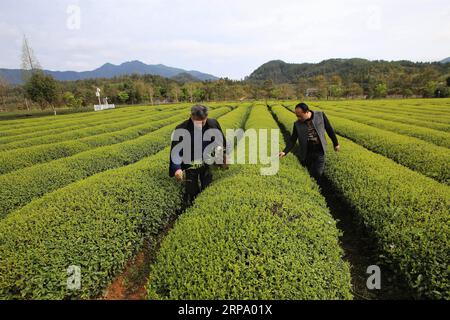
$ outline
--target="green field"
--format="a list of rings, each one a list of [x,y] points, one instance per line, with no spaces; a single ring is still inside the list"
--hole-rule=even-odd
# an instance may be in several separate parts
[[[358,299],[364,293],[355,287],[357,272],[342,243],[343,234],[349,231],[341,228],[321,189],[300,164],[294,152],[282,160],[277,175],[260,176],[261,165],[231,165],[228,171],[215,170],[213,184],[199,196],[191,207],[183,207],[183,187],[168,176],[170,136],[176,125],[189,117],[190,104],[126,107],[113,110],[0,121],[0,299],[99,299],[107,297],[113,284],[127,273],[127,281],[141,284],[141,298],[155,299]],[[342,151],[334,153],[330,140],[325,173],[334,194],[345,204],[374,247],[372,254],[378,258],[374,263],[388,269],[403,296],[418,298],[450,299],[450,211],[450,99],[409,100],[311,101],[309,107],[326,113],[338,135]],[[217,118],[224,129],[280,129],[280,148],[284,148],[284,139],[296,119],[293,111],[296,101],[270,101],[269,102],[209,103],[210,117]],[[80,266],[82,274],[82,287],[74,291],[67,287],[68,266]],[[134,270],[137,258],[144,252],[148,258]]]

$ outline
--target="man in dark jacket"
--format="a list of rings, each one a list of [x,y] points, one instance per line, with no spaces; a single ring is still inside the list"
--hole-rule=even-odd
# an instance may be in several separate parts
[[[226,165],[226,140],[220,125],[216,119],[208,118],[208,107],[197,105],[191,109],[191,118],[177,126],[172,137],[169,173],[170,177],[174,177],[179,181],[185,181],[185,192],[184,199],[186,204],[190,205],[197,195],[209,185],[212,181],[212,174],[210,169],[211,163],[214,159],[220,158],[221,162],[217,164]],[[216,133],[215,135],[210,132]]]
[[[294,122],[293,132],[289,140],[285,149],[280,154],[280,158],[285,157],[293,148],[297,140],[299,141],[300,149],[299,153],[301,164],[306,167],[311,175],[317,180],[319,180],[323,174],[325,165],[325,157],[327,142],[325,136],[325,130],[333,143],[335,151],[338,152],[340,148],[336,135],[327,117],[323,112],[310,110],[308,106],[304,103],[301,103],[296,106],[295,111],[298,121]]]

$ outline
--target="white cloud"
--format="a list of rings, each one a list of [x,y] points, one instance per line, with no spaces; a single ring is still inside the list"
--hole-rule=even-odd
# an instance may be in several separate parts
[[[282,59],[288,62],[318,62],[324,59],[339,57],[359,57],[377,59],[439,60],[450,55],[450,2],[442,0],[421,1],[417,0],[401,1],[375,0],[370,1],[348,0],[337,1],[325,0],[280,0],[276,2],[269,0],[194,0],[190,1],[136,0],[123,1],[115,0],[62,0],[57,2],[50,0],[1,0],[0,8],[0,67],[17,67],[20,54],[21,32],[27,34],[43,66],[50,69],[66,70],[70,69],[79,70],[93,69],[106,62],[117,63],[137,59],[150,63],[158,63],[242,79],[261,64],[272,59]],[[80,7],[80,28],[75,30],[67,28],[67,8],[72,5]]]

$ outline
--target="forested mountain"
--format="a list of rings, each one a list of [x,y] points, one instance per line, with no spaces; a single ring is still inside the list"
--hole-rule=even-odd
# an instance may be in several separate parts
[[[353,58],[355,59],[333,59],[325,60],[319,63],[305,63],[299,64],[289,63],[279,60],[271,61],[261,66],[246,79],[250,81],[260,81],[271,80],[275,83],[297,83],[300,79],[311,80],[318,76],[330,77],[337,75],[342,79],[344,83],[363,83],[372,79],[380,80],[391,79],[394,81],[399,78],[409,78],[420,77],[424,75],[441,76],[449,75],[450,69],[450,64],[434,63],[417,63],[409,61],[371,61],[363,59]]]

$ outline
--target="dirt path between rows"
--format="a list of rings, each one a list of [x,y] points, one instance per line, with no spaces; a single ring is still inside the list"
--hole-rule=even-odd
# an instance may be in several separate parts
[[[145,241],[143,248],[127,265],[124,270],[110,285],[106,290],[104,295],[99,299],[104,300],[146,300],[146,287],[150,271],[150,267],[154,262],[162,241],[173,227],[180,213],[177,213],[166,225],[158,235],[158,237],[152,241]]]

